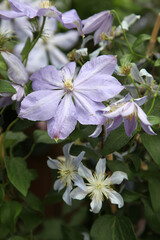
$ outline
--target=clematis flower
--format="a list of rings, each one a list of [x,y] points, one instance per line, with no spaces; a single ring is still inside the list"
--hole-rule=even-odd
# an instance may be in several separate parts
[[[155,135],[155,134],[151,127],[151,123],[148,120],[147,116],[144,112],[140,107],[142,105],[146,102],[146,96],[138,99],[132,99],[132,97],[128,94],[127,93],[126,97],[119,101],[111,105],[104,109],[105,113],[103,115],[109,119],[113,119],[112,123],[106,130],[110,131],[115,129],[120,126],[120,125],[124,120],[124,126],[127,136],[130,137],[132,136],[132,132],[136,129],[137,125],[137,120],[139,117],[141,127],[142,127],[145,132],[151,135]]]
[[[107,39],[110,35],[112,26],[113,19],[113,15],[108,11],[104,11],[99,13],[98,13],[82,21],[83,26],[84,25],[82,29],[83,33],[86,34],[94,32],[94,45],[98,44],[100,41],[107,37]]]
[[[15,94],[7,93],[2,93],[0,94],[2,97],[0,103],[1,103],[0,106],[1,107],[5,106],[11,103],[15,100],[15,101],[19,102],[24,98],[25,94],[24,86],[28,81],[28,74],[24,66],[18,58],[14,55],[8,52],[1,52],[1,54],[3,57],[8,67],[8,76],[11,81],[12,82],[8,81],[12,86],[13,87],[15,88],[16,92]]]
[[[114,172],[111,176],[106,177],[106,159],[99,159],[99,160],[96,166],[96,170],[94,174],[92,174],[91,170],[90,170],[81,163],[79,168],[78,171],[79,175],[86,179],[87,181],[86,186],[87,190],[85,192],[84,190],[79,188],[79,187],[75,188],[71,193],[71,198],[79,200],[85,198],[88,194],[91,199],[92,200],[90,205],[91,209],[90,211],[96,213],[97,213],[101,210],[102,206],[102,202],[105,196],[108,199],[110,199],[111,203],[115,204],[119,204],[118,205],[119,208],[123,207],[124,203],[123,199],[120,194],[115,191],[111,188],[111,185],[117,184],[121,184],[121,183],[124,179],[128,179],[127,174],[123,172],[119,171]]]
[[[84,190],[86,190],[86,187],[83,180],[78,174],[78,168],[82,160],[85,153],[83,150],[76,158],[75,156],[75,158],[69,154],[70,150],[71,147],[73,143],[68,143],[70,144],[66,144],[63,148],[63,152],[65,157],[65,160],[57,160],[50,158],[48,159],[47,164],[51,169],[58,169],[59,179],[55,181],[54,186],[54,190],[58,190],[59,191],[66,187],[66,189],[63,195],[63,200],[69,205],[71,205],[71,200],[70,193],[73,187],[73,183],[74,181],[74,185],[79,187]]]
[[[65,139],[75,128],[77,120],[82,124],[86,125],[90,124],[95,125],[99,124],[104,121],[104,116],[97,110],[101,110],[105,107],[101,102],[113,97],[119,93],[124,88],[115,78],[111,76],[116,65],[116,60],[115,56],[109,55],[107,56],[103,55],[89,61],[83,65],[78,75],[74,77],[75,69],[76,65],[74,61],[67,64],[59,71],[54,66],[48,66],[41,69],[32,75],[30,79],[33,81],[32,87],[35,92],[33,92],[26,97],[22,102],[19,117],[35,121],[39,120],[43,121],[47,120],[47,125],[48,133],[51,138],[61,139]]]

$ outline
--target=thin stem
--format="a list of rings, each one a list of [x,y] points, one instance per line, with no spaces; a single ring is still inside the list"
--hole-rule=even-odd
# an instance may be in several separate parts
[[[154,97],[152,103],[152,104],[147,114],[148,115],[149,115],[153,108],[155,103],[156,97],[157,97],[160,86],[160,85],[159,85],[155,94],[154,93]]]
[[[46,20],[46,18],[44,15],[43,20],[43,21],[39,32],[37,37],[32,41],[31,46],[27,54],[27,56],[26,54],[22,60],[23,63],[25,60],[25,67],[27,64],[29,54],[37,42],[41,36],[43,31]]]
[[[26,160],[32,153],[36,145],[36,143],[33,143],[29,152],[24,158]]]
[[[136,88],[139,96],[141,96],[139,89],[131,75],[132,74],[127,75],[129,76],[133,84]]]
[[[3,112],[5,111],[6,106],[4,106],[0,112],[0,115],[4,113]]]

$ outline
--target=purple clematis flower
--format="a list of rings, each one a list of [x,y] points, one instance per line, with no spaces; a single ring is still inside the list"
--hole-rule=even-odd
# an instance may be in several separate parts
[[[69,154],[69,152],[71,147],[73,143],[69,143],[69,144],[64,145],[63,150],[63,154],[64,152],[65,159],[56,160],[49,157],[47,164],[51,169],[58,169],[59,177],[59,179],[55,181],[54,186],[54,190],[58,190],[59,191],[66,187],[66,189],[63,195],[63,200],[69,205],[71,205],[71,200],[70,193],[73,188],[73,183],[74,181],[74,185],[85,191],[86,191],[86,187],[84,182],[82,178],[78,175],[78,168],[82,160],[85,153],[83,150],[77,157],[74,157]]]
[[[30,79],[33,81],[32,87],[35,92],[30,94],[22,101],[20,114],[18,115],[22,118],[26,118],[30,120],[36,121],[38,120],[43,121],[47,120],[47,126],[49,137],[57,139],[65,139],[75,128],[77,120],[82,124],[86,125],[90,124],[94,125],[101,124],[104,120],[104,116],[97,111],[105,108],[102,102],[118,94],[124,87],[118,82],[118,80],[111,76],[116,66],[116,57],[111,55],[106,56],[104,55],[93,59],[84,64],[78,75],[74,78],[75,69],[76,65],[74,61],[67,64],[60,70],[58,70],[52,66],[48,66],[41,69],[32,75]]]
[[[109,37],[111,32],[112,25],[113,19],[113,15],[108,11],[105,11],[98,13],[82,21],[83,26],[84,25],[82,30],[84,34],[86,34],[90,33],[95,32],[94,35],[94,45],[98,44],[100,41],[104,39],[104,37]]]
[[[144,112],[140,107],[142,105],[146,102],[146,96],[138,99],[132,99],[132,98],[129,93],[128,95],[127,93],[126,97],[119,101],[109,106],[105,109],[105,114],[103,115],[109,119],[113,119],[112,123],[110,125],[106,130],[109,132],[115,129],[120,126],[121,123],[124,122],[124,126],[127,136],[130,137],[132,136],[132,132],[136,129],[137,125],[137,118],[139,118],[141,126],[145,132],[151,135],[156,135],[154,131],[153,131],[151,127],[151,123],[148,120],[147,116]]]
[[[1,93],[0,96],[2,96],[2,98],[0,100],[0,107],[6,106],[12,103],[12,101],[17,100],[15,101],[19,102],[24,98],[25,94],[24,86],[28,81],[28,74],[24,66],[18,58],[14,55],[8,52],[1,52],[1,54],[3,57],[8,67],[8,76],[11,81],[11,82],[8,81],[12,86],[13,87],[15,88],[16,92],[15,94],[9,93]]]

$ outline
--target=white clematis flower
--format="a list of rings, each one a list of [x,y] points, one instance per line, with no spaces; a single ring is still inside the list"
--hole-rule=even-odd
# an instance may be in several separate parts
[[[70,149],[73,143],[68,143],[70,144],[66,144],[63,148],[63,152],[65,157],[65,160],[62,159],[58,160],[51,159],[50,156],[47,162],[48,167],[49,167],[52,169],[58,169],[59,179],[55,181],[54,186],[54,190],[58,190],[59,191],[66,187],[66,190],[63,195],[63,200],[69,205],[71,205],[71,200],[70,193],[73,187],[73,181],[76,187],[77,186],[85,191],[86,191],[86,187],[84,182],[82,178],[78,175],[78,168],[80,164],[85,153],[83,150],[78,156],[74,158],[70,155],[69,154]]]
[[[71,198],[80,200],[86,197],[86,195],[90,195],[89,196],[92,200],[90,205],[91,209],[90,211],[95,213],[99,212],[102,206],[102,202],[105,196],[108,199],[110,199],[111,203],[115,204],[119,204],[118,205],[119,208],[123,207],[124,203],[123,199],[120,194],[115,191],[111,188],[111,185],[116,184],[120,184],[124,179],[128,179],[127,174],[123,172],[119,171],[114,172],[111,177],[106,177],[106,172],[105,174],[106,166],[106,159],[99,159],[99,160],[96,166],[96,170],[94,174],[87,168],[81,163],[79,168],[78,171],[79,175],[85,178],[88,182],[86,185],[87,190],[85,191],[81,189],[78,187],[74,189],[71,193]]]

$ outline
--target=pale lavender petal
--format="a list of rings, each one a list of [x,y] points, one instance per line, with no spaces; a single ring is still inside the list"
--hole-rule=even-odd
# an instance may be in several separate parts
[[[74,182],[75,186],[79,187],[81,189],[86,192],[87,190],[86,186],[83,180],[79,175],[75,175],[74,180]]]
[[[144,96],[144,97],[136,99],[134,99],[134,101],[137,105],[138,103],[138,107],[139,106],[143,105],[146,101],[147,100],[147,96]]]
[[[71,160],[70,154],[68,153],[70,153],[70,149],[73,144],[73,142],[71,143],[65,144],[63,147],[63,151],[66,161]]]
[[[79,33],[79,34],[83,36],[84,35],[82,31],[82,22],[77,13],[75,9],[71,9],[73,10],[70,10],[62,14],[62,23],[64,26],[65,27],[69,29],[76,28],[77,28],[77,29]]]
[[[73,187],[69,186],[65,189],[67,190],[64,192],[62,199],[63,197],[63,200],[67,203],[65,204],[71,205],[72,203],[71,196],[70,196],[72,188]]]
[[[65,80],[72,80],[73,77],[75,72],[76,64],[75,62],[70,62],[68,63],[63,67],[61,71],[63,76]]]
[[[75,199],[80,200],[84,199],[86,197],[87,193],[81,189],[77,187],[78,188],[76,188],[73,190],[72,191],[70,195],[71,195],[71,198]]]
[[[136,111],[136,107],[134,102],[129,102],[125,104],[122,113],[121,111],[121,116],[124,117],[126,117],[130,115],[135,113]]]
[[[105,74],[99,74],[101,73],[97,74],[96,74],[84,82],[83,82],[77,86],[76,85],[76,80],[75,83],[75,89],[77,92],[85,94],[87,96],[93,100],[98,102],[108,100],[109,98],[113,98],[116,95],[120,93],[120,91],[122,91],[124,87],[121,84],[117,79],[109,75]]]
[[[128,177],[126,173],[124,172],[119,171],[115,171],[111,176],[112,177],[107,178],[105,182],[106,184],[109,183],[110,185],[117,184],[121,184],[124,179],[127,179],[128,181]]]
[[[26,16],[30,18],[35,18],[33,17],[37,16],[37,10],[31,6],[27,4],[14,0],[8,0],[10,3],[12,10],[23,13]]]
[[[103,176],[106,170],[106,159],[104,158],[102,159],[101,157],[96,165],[96,169],[97,175],[100,175],[101,173]]]
[[[30,79],[33,81],[32,86],[33,90],[38,91],[36,90],[53,89],[63,89],[64,83],[63,85],[62,79],[63,81],[63,77],[60,72],[53,66],[47,66],[43,68],[31,75]]]
[[[54,36],[53,41],[55,45],[65,50],[69,50],[70,49],[77,43],[79,36],[78,32],[74,30],[70,30],[72,31],[69,31],[65,33],[59,33]]]
[[[11,83],[12,86],[16,89],[16,93],[12,95],[11,99],[14,101],[17,100],[15,101],[20,101],[24,98],[26,94],[25,93],[24,87],[23,86]]]
[[[145,132],[151,135],[157,135],[152,129],[150,125],[145,125],[141,120],[140,122],[141,126]]]
[[[58,169],[59,165],[60,164],[58,160],[53,159],[49,157],[47,161],[47,164],[49,168],[54,169]]]
[[[4,107],[4,106],[8,106],[8,105],[12,104],[13,101],[12,101],[10,97],[0,97],[0,109]]]
[[[11,11],[7,11],[3,10],[4,11],[0,11],[0,18],[5,19],[5,20],[12,19],[25,16],[26,15],[22,12]]]
[[[78,168],[85,154],[85,153],[83,150],[79,155],[72,160],[73,165],[77,168]]]
[[[58,191],[62,190],[65,186],[61,181],[61,179],[59,179],[55,181],[54,186],[53,185],[54,190],[58,190]]]
[[[141,121],[144,125],[147,125],[151,126],[151,124],[148,120],[148,118],[144,111],[136,104],[136,107],[138,112],[138,116]]]
[[[112,118],[119,117],[120,116],[122,111],[123,111],[125,105],[124,105],[120,107],[119,108],[118,106],[116,110],[112,112],[113,111],[109,112],[111,108],[109,105],[107,108],[103,109],[105,111],[106,109],[107,113],[106,111],[103,115],[108,118]]]
[[[90,211],[95,213],[99,213],[100,209],[101,211],[102,205],[102,200],[97,200],[96,197],[94,197],[91,202],[90,204],[91,210]]]
[[[8,68],[8,76],[10,79],[11,80],[15,83],[19,84],[23,86],[24,85],[28,82],[28,74],[24,66],[18,58],[14,55],[8,52],[1,52],[1,56],[2,55],[4,59],[7,64]]]
[[[51,119],[55,114],[57,107],[64,93],[64,91],[62,90],[56,91],[46,90],[43,90],[39,91],[33,92],[25,97],[21,104],[21,108],[19,116],[20,118],[24,118],[35,121],[40,120],[42,121]]]
[[[64,139],[74,130],[77,122],[77,115],[76,111],[71,95],[67,94],[66,94],[59,105],[55,114],[53,118],[47,122],[47,125],[48,133],[51,138],[55,138]]]
[[[134,114],[133,116],[131,116],[127,118],[124,119],[124,125],[125,131],[128,137],[131,137],[132,136],[132,132],[136,129],[137,125],[137,120]]]
[[[142,84],[146,83],[145,82],[141,76],[140,77],[140,73],[135,63],[132,63],[131,74],[131,75],[133,78],[134,79],[138,82]]]
[[[112,204],[118,204],[119,209],[120,208],[123,207],[124,203],[122,196],[120,194],[113,190],[111,190],[107,192],[107,194]]]
[[[62,24],[62,13],[56,9],[57,8],[53,6],[49,8],[42,8],[37,11],[37,16],[41,17],[42,16],[50,17],[55,19],[61,22]]]
[[[107,55],[103,55],[98,57],[92,59],[92,60],[85,63],[82,67],[75,81],[74,85],[77,89],[79,85],[83,83],[90,78],[95,78],[95,74],[97,74],[97,78],[99,74],[104,74],[111,75],[115,69],[117,60],[115,56],[111,55],[105,56]]]
[[[98,125],[95,130],[90,136],[89,134],[89,137],[96,138],[99,136],[102,131],[102,125]]]
[[[120,116],[116,117],[115,117],[113,121],[109,127],[107,125],[106,129],[107,133],[108,131],[111,132],[109,131],[114,130],[120,126],[123,121],[123,118]]]
[[[66,54],[65,54],[57,48],[50,44],[48,47],[48,52],[51,63],[58,68],[60,68],[64,66],[64,65],[68,63],[68,58],[67,60]]]
[[[92,177],[93,177],[92,174],[91,170],[86,167],[81,163],[78,169],[78,174],[83,177],[87,179],[88,179]]]
[[[78,115],[78,121],[82,124],[89,124],[96,125],[101,124],[105,121],[105,117],[102,116],[101,112],[98,111],[101,110],[105,107],[104,106],[102,103],[98,103],[91,100],[87,97],[84,95],[77,92],[74,92],[74,96],[76,108]]]

